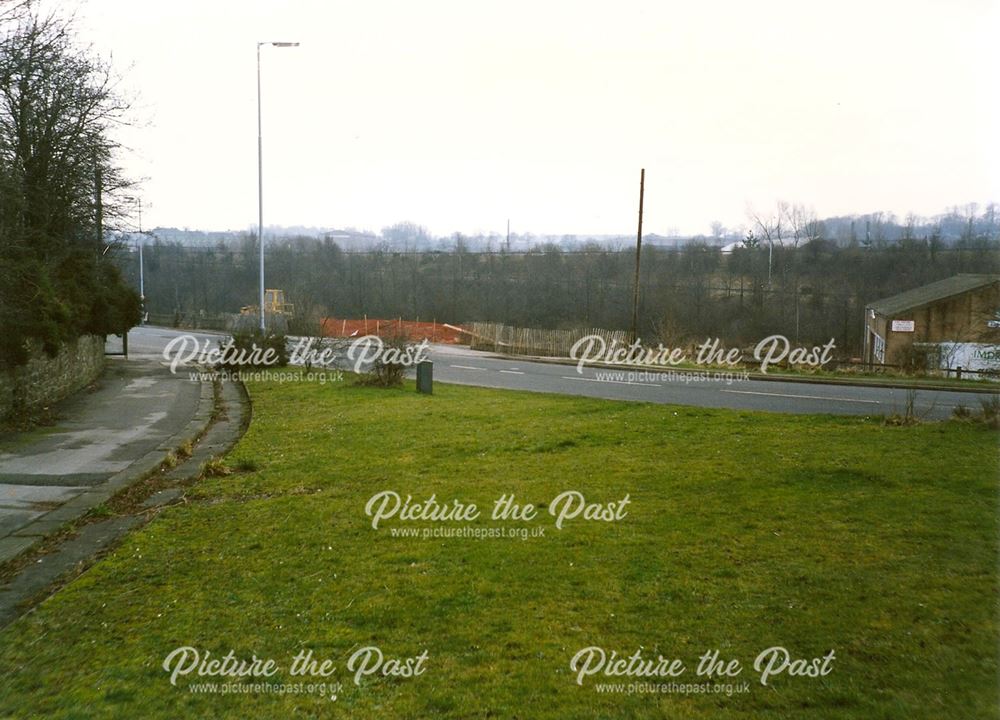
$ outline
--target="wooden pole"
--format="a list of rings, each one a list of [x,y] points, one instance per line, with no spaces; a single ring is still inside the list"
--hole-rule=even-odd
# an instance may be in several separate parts
[[[95,212],[95,225],[98,256],[102,255],[103,236],[103,187],[101,166],[95,150],[94,164]]]
[[[634,288],[631,333],[633,340],[637,339],[638,308],[639,298],[640,266],[643,211],[644,189],[644,176],[645,172],[642,168],[640,178],[640,187],[637,241],[636,247],[635,268]]]

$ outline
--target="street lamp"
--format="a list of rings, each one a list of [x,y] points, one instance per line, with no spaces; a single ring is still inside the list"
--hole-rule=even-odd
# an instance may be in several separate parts
[[[264,298],[265,294],[264,273],[264,253],[262,231],[263,233],[263,195],[262,172],[261,89],[260,58],[260,50],[262,46],[269,45],[275,47],[297,47],[299,42],[257,42],[257,83],[258,117],[258,206],[259,210],[258,227],[258,236],[260,269],[259,310],[260,329],[263,334],[265,330],[265,319]]]

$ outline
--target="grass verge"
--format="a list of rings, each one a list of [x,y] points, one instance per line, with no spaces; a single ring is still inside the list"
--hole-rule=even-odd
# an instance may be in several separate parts
[[[993,717],[997,701],[997,518],[996,433],[962,422],[887,428],[875,420],[708,410],[437,385],[434,396],[332,383],[251,383],[254,421],[226,462],[245,471],[206,479],[189,489],[187,505],[171,507],[70,585],[0,633],[0,717],[479,717],[888,718]],[[633,683],[644,678],[587,678],[578,686],[568,663],[587,646],[682,659],[689,670],[679,683],[694,684],[697,659],[709,649],[742,661],[749,693],[599,693],[598,683]],[[334,661],[339,696],[268,692],[194,692],[191,686],[219,679],[182,676],[173,687],[161,663],[179,645],[241,658],[274,658],[281,669],[272,685],[301,681],[288,673],[290,659],[305,648]],[[485,515],[502,494],[539,508],[535,521],[407,522],[392,518],[374,530],[364,512],[369,497],[382,490],[479,505]],[[410,678],[370,676],[355,685],[344,664],[353,651],[371,645],[400,658],[428,651],[425,674]],[[764,687],[751,666],[758,653],[776,645],[803,659],[837,653],[830,673],[822,678],[776,676]],[[567,489],[604,504],[629,496],[628,516],[613,522],[570,520],[558,531],[547,512],[548,502]],[[400,538],[401,528],[545,528],[544,538]]]

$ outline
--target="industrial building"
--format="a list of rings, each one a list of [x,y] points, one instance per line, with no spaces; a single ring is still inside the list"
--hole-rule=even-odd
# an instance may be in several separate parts
[[[865,311],[864,361],[870,365],[898,366],[911,369],[944,370],[956,373],[963,371],[1000,371],[1000,275],[960,274],[868,304]]]

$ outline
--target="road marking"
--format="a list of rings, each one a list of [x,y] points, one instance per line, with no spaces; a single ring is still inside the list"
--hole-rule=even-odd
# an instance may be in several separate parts
[[[451,364],[450,367],[459,369],[472,370],[485,370],[485,368],[468,366]]]
[[[594,382],[619,384],[644,386],[653,387],[662,387],[661,384],[611,380],[592,378],[568,376],[562,376],[562,379],[576,380]]]
[[[502,373],[513,374],[523,375],[526,374],[522,371],[512,370],[500,370],[498,371]]]
[[[818,400],[837,402],[847,402],[871,404],[880,404],[880,401],[857,399],[830,397],[776,393],[753,391],[727,390],[724,389],[720,392],[739,394],[744,394],[779,397],[790,398]]]

